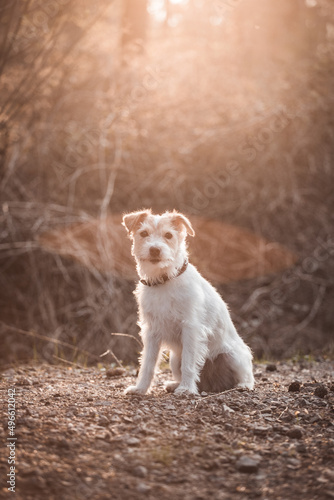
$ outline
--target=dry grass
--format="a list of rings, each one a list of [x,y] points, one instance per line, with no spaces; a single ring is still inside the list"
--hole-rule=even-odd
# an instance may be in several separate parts
[[[332,91],[333,85],[334,10],[327,1],[321,0],[312,9],[286,1],[270,5],[262,0],[236,3],[226,14],[225,23],[215,26],[217,11],[214,4],[199,1],[177,7],[180,23],[174,29],[152,23],[143,54],[122,65],[119,56],[120,2],[101,2],[94,8],[90,2],[79,10],[74,1],[56,3],[53,11],[35,0],[0,12],[2,25],[11,21],[10,30],[2,30],[1,75],[0,156],[1,162],[0,303],[5,356],[12,360],[32,354],[51,360],[55,354],[76,363],[72,349],[55,352],[55,346],[40,340],[23,342],[23,335],[13,333],[14,327],[73,345],[98,356],[110,348],[120,359],[135,360],[139,346],[132,338],[112,338],[110,332],[137,334],[135,302],[132,296],[134,272],[128,244],[116,214],[147,206],[158,212],[175,208],[189,215],[197,227],[197,236],[191,244],[191,258],[208,278],[215,282],[230,305],[238,328],[259,356],[289,356],[299,352],[328,350],[333,327],[333,217],[334,207]],[[48,30],[39,22],[46,15]]]
[[[271,243],[247,230],[218,221],[194,215],[191,220],[196,234],[195,239],[189,238],[189,249],[192,261],[206,278],[217,283],[226,283],[273,274],[289,268],[297,262],[297,255],[277,243]],[[88,222],[74,225],[41,234],[38,241],[41,247],[55,254],[73,258],[89,269],[110,273],[120,278],[132,280],[137,280],[137,276],[134,259],[131,255],[131,244],[121,223],[122,216],[115,214],[105,219],[94,219]]]

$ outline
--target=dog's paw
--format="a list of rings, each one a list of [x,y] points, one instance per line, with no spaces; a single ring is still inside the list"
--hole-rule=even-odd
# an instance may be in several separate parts
[[[180,384],[176,389],[175,388],[174,394],[179,396],[186,395],[199,395],[198,390],[196,386],[194,387],[190,387],[184,386]]]
[[[147,391],[137,386],[130,386],[125,389],[124,394],[141,395],[147,394],[146,393]]]
[[[238,389],[241,390],[253,390],[254,388],[254,382],[246,382],[242,383],[239,383],[237,386]]]
[[[165,387],[166,391],[170,393],[175,392],[175,390],[179,387],[180,383],[178,382],[172,381],[168,381],[170,382],[166,382]]]

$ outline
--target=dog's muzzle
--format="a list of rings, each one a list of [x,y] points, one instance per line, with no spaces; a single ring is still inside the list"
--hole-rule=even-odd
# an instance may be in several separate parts
[[[161,253],[160,249],[157,247],[150,247],[149,251],[150,255],[150,262],[152,263],[156,263],[160,262],[161,258],[160,260]]]

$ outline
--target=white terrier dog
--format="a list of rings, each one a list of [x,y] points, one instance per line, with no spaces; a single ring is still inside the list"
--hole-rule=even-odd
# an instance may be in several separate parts
[[[233,324],[226,305],[212,285],[202,277],[195,267],[189,263],[186,247],[186,235],[195,236],[190,221],[183,215],[176,212],[167,212],[162,215],[153,215],[150,209],[124,215],[123,222],[133,242],[132,253],[136,260],[138,273],[141,279],[137,286],[135,293],[139,308],[139,324],[144,347],[142,353],[140,370],[136,385],[127,388],[126,393],[145,394],[150,388],[161,351],[163,347],[170,349],[170,365],[175,382],[168,383],[167,390],[180,394],[185,393],[196,394],[200,391],[220,392],[237,386],[253,390],[254,382],[251,351],[238,334]]]

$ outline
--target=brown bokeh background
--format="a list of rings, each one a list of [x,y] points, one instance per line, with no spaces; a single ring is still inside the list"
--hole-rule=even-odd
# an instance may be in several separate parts
[[[190,247],[191,260],[213,282],[229,304],[238,330],[259,357],[272,358],[333,353],[333,322],[334,237],[333,154],[334,6],[327,0],[270,1],[264,0],[108,0],[76,2],[72,0],[11,2],[6,0],[0,10],[0,160],[1,210],[0,251],[0,331],[3,338],[3,363],[30,358],[94,363],[108,349],[125,362],[136,360],[138,345],[131,337],[110,336],[117,332],[137,336],[136,307],[132,294],[136,276],[129,250],[129,242],[119,222],[122,213],[148,206],[157,211],[176,209],[188,214],[198,232]]]

